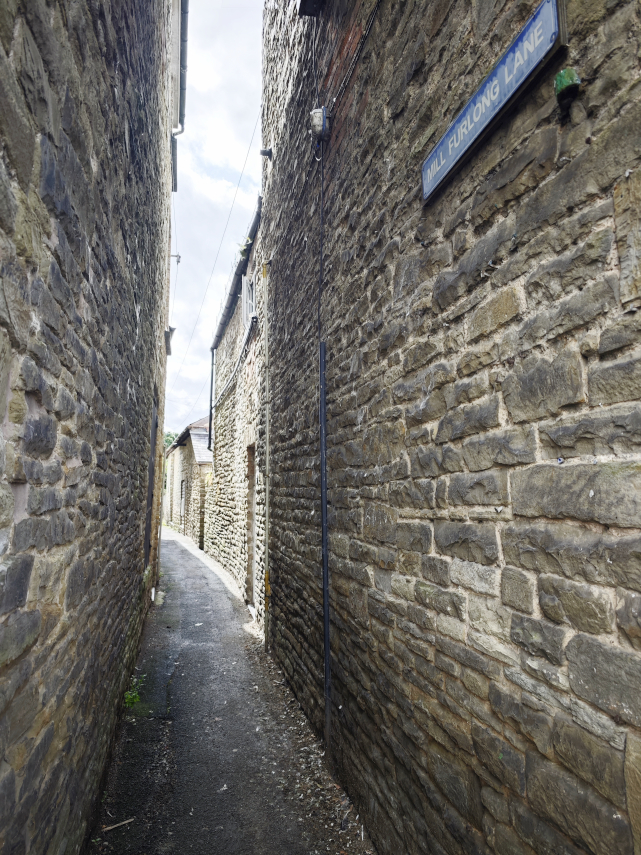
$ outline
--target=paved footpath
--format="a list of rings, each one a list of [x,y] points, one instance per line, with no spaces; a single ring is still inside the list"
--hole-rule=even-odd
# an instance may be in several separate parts
[[[276,665],[264,652],[259,633],[230,576],[186,538],[165,528],[163,532],[160,593],[146,621],[136,675],[143,678],[139,701],[127,710],[120,727],[89,849],[90,855],[101,853],[228,855],[300,855],[304,853],[375,853],[349,799],[331,777],[324,763],[322,746],[308,724]]]

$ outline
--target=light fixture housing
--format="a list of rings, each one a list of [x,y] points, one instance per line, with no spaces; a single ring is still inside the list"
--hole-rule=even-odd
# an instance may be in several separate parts
[[[323,5],[323,0],[299,0],[298,11],[299,16],[303,16],[318,17]]]

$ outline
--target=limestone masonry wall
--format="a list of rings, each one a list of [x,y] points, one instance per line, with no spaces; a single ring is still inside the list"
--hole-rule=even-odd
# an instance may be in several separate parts
[[[381,853],[641,855],[641,311],[639,207],[641,198],[640,8],[637,2],[567,0],[569,48],[554,59],[441,192],[423,207],[419,171],[424,159],[538,4],[533,0],[382,0],[365,48],[335,113],[325,157],[325,272],[321,305],[322,338],[327,342],[329,510],[333,704],[332,756]],[[270,643],[304,709],[320,730],[323,720],[317,311],[320,173],[307,130],[315,102],[314,53],[321,103],[331,107],[374,3],[326,0],[319,20],[297,17],[296,3],[264,5],[263,145],[274,150],[264,167],[263,260],[272,259],[269,282],[269,344],[271,371]],[[563,67],[574,67],[584,82],[565,117],[554,96],[554,75]]]
[[[203,519],[207,481],[211,476],[211,465],[201,465],[196,462],[191,436],[187,436],[183,445],[173,448],[166,458],[166,483],[163,514],[164,521],[172,527],[191,538],[198,547],[203,548]],[[181,513],[181,489],[185,491],[184,515]]]
[[[252,263],[261,251],[254,248],[248,272],[255,282],[257,319],[235,380],[215,409],[212,431],[212,446],[214,457],[211,485],[207,488],[205,503],[205,551],[221,562],[234,576],[247,601],[255,606],[258,622],[264,624],[265,608],[265,364],[264,339],[264,295],[262,269]],[[220,396],[232,375],[239,358],[246,333],[242,318],[242,303],[239,299],[217,350],[214,401]],[[253,504],[249,481],[249,456],[254,453]]]
[[[0,433],[0,847],[3,853],[78,853],[98,790],[124,689],[132,667],[155,573],[161,473],[171,172],[168,79],[169,3],[162,0],[140,3],[123,0],[5,0],[0,6]],[[154,397],[159,407],[149,572],[145,572],[144,534]]]

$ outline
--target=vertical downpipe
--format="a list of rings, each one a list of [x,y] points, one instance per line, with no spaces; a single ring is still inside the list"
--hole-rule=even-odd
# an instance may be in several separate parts
[[[320,387],[319,394],[320,444],[321,488],[322,567],[324,646],[324,694],[325,716],[325,735],[326,751],[330,754],[331,720],[331,674],[330,641],[329,587],[328,552],[327,497],[326,442],[326,387],[325,378],[326,356],[326,344],[321,339],[321,298],[323,278],[323,252],[324,162],[324,143],[320,141],[321,154],[320,163],[321,182],[320,197],[320,251],[318,313],[318,327],[320,351],[319,360]]]

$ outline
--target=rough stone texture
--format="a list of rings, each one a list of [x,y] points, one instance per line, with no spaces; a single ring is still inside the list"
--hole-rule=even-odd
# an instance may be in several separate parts
[[[70,855],[80,852],[98,791],[124,691],[134,663],[143,620],[155,580],[160,506],[168,293],[169,201],[171,185],[169,75],[170,5],[162,0],[146,4],[51,0],[20,3],[9,0],[0,6],[0,441],[0,849],[7,853]],[[148,508],[148,487],[152,438],[155,442],[155,482]],[[152,437],[154,399],[159,408],[156,435]],[[146,511],[152,535],[145,544]]]
[[[641,172],[636,171],[628,175],[615,186],[613,193],[617,227],[617,242],[621,268],[621,294],[623,302],[627,302],[641,295],[641,230],[639,225],[638,212],[641,205]]]
[[[611,632],[613,628],[614,610],[611,598],[601,589],[573,582],[560,577],[541,575],[539,579],[539,601],[541,609],[548,618],[558,623],[567,622],[580,631],[598,634]]]
[[[200,549],[204,548],[205,516],[205,500],[207,484],[211,482],[212,470],[211,455],[202,447],[208,442],[208,416],[191,426],[189,432],[180,444],[174,444],[167,450],[165,466],[165,490],[163,506],[163,521],[169,525],[192,539]]]
[[[320,304],[320,338],[327,346],[327,423],[333,758],[381,853],[500,853],[595,855],[631,851],[630,819],[621,802],[620,753],[639,722],[635,594],[641,594],[641,528],[638,329],[632,319],[638,304],[638,185],[641,168],[640,21],[636,3],[567,0],[569,43],[426,205],[421,204],[420,165],[539,2],[382,2],[351,77],[345,78],[374,3],[327,0],[317,21],[296,16],[296,4],[264,3],[263,145],[275,153],[263,166],[263,211],[254,263],[268,266],[270,462],[269,569],[271,592],[267,639],[306,713],[321,732],[324,724],[318,401],[320,165],[308,132],[317,61],[319,98],[331,111],[331,138],[324,147],[324,271]],[[576,67],[584,83],[565,117],[554,98],[554,75],[564,66]],[[481,816],[472,775],[509,801],[509,813],[481,795]],[[561,730],[552,738],[558,715],[580,731]],[[596,769],[581,751],[594,738]],[[230,483],[223,498],[242,516]],[[608,770],[601,791],[595,786],[599,768]],[[265,412],[264,388],[257,382],[260,409]]]
[[[627,795],[627,804],[634,841],[634,851],[636,855],[641,851],[641,739],[638,734],[632,732],[627,736],[625,758],[625,779]]]
[[[218,401],[213,414],[212,430],[213,472],[205,497],[204,550],[223,564],[234,577],[247,602],[255,608],[259,623],[264,624],[268,601],[269,581],[266,577],[265,550],[265,505],[266,497],[265,432],[265,409],[257,405],[265,399],[265,351],[264,272],[257,262],[256,243],[260,244],[259,237],[250,253],[246,275],[254,281],[257,321],[243,352],[243,345],[247,331],[243,322],[242,301],[237,301],[216,353],[214,401]],[[305,487],[300,483],[301,499],[294,518],[303,511]],[[240,359],[237,374],[232,374]]]
[[[641,659],[636,653],[611,647],[586,635],[577,635],[569,643],[566,651],[569,664],[569,677],[571,686],[578,696],[616,717],[637,727],[641,726]]]

